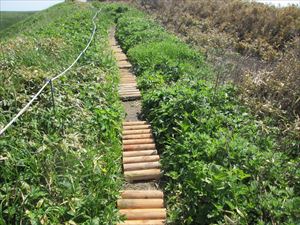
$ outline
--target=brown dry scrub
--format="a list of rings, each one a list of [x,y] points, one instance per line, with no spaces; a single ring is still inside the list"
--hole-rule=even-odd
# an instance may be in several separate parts
[[[292,154],[299,155],[300,143],[300,127],[299,123],[300,109],[300,9],[296,7],[277,8],[258,3],[254,3],[238,0],[214,0],[210,1],[202,0],[156,0],[152,1],[138,0],[133,0],[134,3],[157,18],[168,30],[174,32],[187,42],[195,46],[206,55],[209,62],[214,65],[219,83],[233,82],[239,86],[241,91],[241,97],[245,103],[250,106],[257,115],[272,117],[272,124],[280,128],[278,139],[282,149],[287,149]]]

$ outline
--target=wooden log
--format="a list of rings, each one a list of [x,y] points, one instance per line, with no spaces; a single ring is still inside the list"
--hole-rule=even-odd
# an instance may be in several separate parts
[[[117,202],[117,207],[120,209],[145,209],[145,208],[149,209],[156,208],[164,208],[163,199],[119,199]]]
[[[122,61],[127,61],[128,60],[125,54],[124,55],[118,54],[120,55],[116,55],[117,62],[118,60],[119,62]]]
[[[123,222],[122,222],[116,225],[163,225],[165,224],[165,220],[128,220]]]
[[[137,85],[136,81],[132,80],[133,81],[128,81],[120,80],[120,86],[125,84],[126,85],[132,85],[137,86]]]
[[[118,93],[122,96],[131,95],[140,95],[140,92],[138,91],[131,91],[133,92],[127,91],[122,91],[124,92],[120,92]]]
[[[162,166],[161,165],[158,161],[154,162],[150,162],[136,163],[123,164],[124,171],[134,171],[138,170],[153,169],[158,169]]]
[[[124,126],[139,125],[143,125],[147,124],[147,121],[125,121],[122,123]]]
[[[159,161],[159,155],[151,155],[149,156],[143,156],[129,157],[125,157],[123,158],[123,162],[124,164],[129,163],[133,163],[146,162],[150,162]]]
[[[166,219],[166,209],[162,208],[164,209],[121,209],[120,212],[123,215],[129,220],[137,220],[142,219],[147,220],[154,219]]]
[[[156,144],[137,144],[135,145],[123,145],[123,150],[126,151],[144,150],[151,150],[156,148],[155,145]]]
[[[126,199],[163,199],[163,193],[162,191],[154,190],[126,190],[121,193],[121,198]]]
[[[123,152],[123,157],[130,157],[145,156],[157,155],[158,154],[157,150],[146,150],[144,151],[131,151]]]
[[[136,79],[134,78],[120,78],[120,81],[129,82],[133,82],[133,80],[136,84]],[[123,84],[119,84],[122,85],[124,85],[122,86],[126,85],[125,83]],[[128,85],[132,85],[128,83],[127,85]]]
[[[121,138],[124,140],[138,139],[151,138],[154,136],[151,134],[138,134],[136,135],[125,135]]]
[[[123,93],[121,94],[123,98],[124,97],[132,97],[136,96],[137,97],[141,97],[141,93],[139,92],[137,93]]]
[[[127,140],[123,140],[123,144],[125,145],[136,144],[153,144],[154,142],[155,141],[151,138],[146,138],[148,139],[139,139]]]
[[[140,91],[138,89],[134,88],[130,89],[125,90],[127,89],[123,90],[125,89],[119,90],[120,95],[121,94],[125,94],[130,93],[130,94],[135,93],[140,93]]]
[[[138,95],[134,95],[124,96],[120,96],[121,101],[126,102],[127,101],[131,101],[140,100],[141,99],[141,95],[140,94]]]
[[[139,97],[142,95],[139,93],[130,93],[132,94],[126,93],[120,93],[122,94],[119,93],[121,97],[132,97],[137,96],[135,97]]]
[[[135,91],[139,91],[139,90],[136,85],[128,84],[126,85],[128,86],[121,86],[117,89],[120,91],[130,91],[134,90]]]
[[[141,129],[137,130],[124,130],[122,133],[122,135],[129,135],[144,134],[152,134],[151,129]]]
[[[122,64],[118,63],[118,68],[130,68],[133,66],[130,64]]]
[[[132,77],[125,78],[121,77],[120,79],[126,81],[136,81],[136,78]]]
[[[140,125],[128,126],[124,125],[123,128],[123,130],[133,130],[148,129],[152,127],[148,124],[144,124],[146,125]]]
[[[149,169],[145,170],[131,171],[126,171],[124,172],[125,180],[129,181],[127,182],[142,181],[153,180],[157,180],[160,178],[161,174],[161,170],[159,169]]]
[[[127,73],[131,74],[131,71],[127,69],[122,69],[121,68],[120,73]]]
[[[133,93],[137,92],[140,93],[140,90],[136,88],[138,87],[130,87],[128,88],[121,88],[117,91],[120,93]]]

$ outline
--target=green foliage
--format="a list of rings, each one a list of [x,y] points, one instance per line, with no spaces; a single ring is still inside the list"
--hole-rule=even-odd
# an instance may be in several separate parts
[[[29,16],[30,16],[35,12],[12,12],[0,11],[0,38],[4,32],[5,34],[5,29],[6,29],[14,24],[15,24],[25,19]]]
[[[139,80],[140,87],[144,89],[158,87],[165,84],[170,84],[187,77],[210,78],[210,69],[204,62],[203,56],[199,53],[189,48],[189,46],[180,41],[177,37],[166,32],[158,25],[150,19],[145,19],[142,15],[138,14],[133,16],[132,13],[136,11],[131,9],[129,11],[119,17],[117,25],[117,36],[119,41],[126,50],[128,50],[128,57],[134,65],[134,69],[137,75],[141,77]]]
[[[127,16],[131,9],[118,18],[117,33],[120,42],[128,52],[129,59],[134,65],[135,72],[138,76],[139,87],[143,90],[143,114],[153,127],[159,149],[162,154],[162,162],[165,175],[163,184],[167,195],[167,204],[170,224],[296,224],[300,221],[299,208],[299,160],[281,152],[277,152],[276,129],[265,130],[264,123],[253,116],[247,108],[241,106],[236,89],[231,86],[222,86],[217,88],[215,84],[211,84],[212,73],[201,55],[179,40],[175,43],[170,40],[148,39],[147,35],[140,35],[154,30],[158,32],[165,33],[161,28],[142,14],[134,18]]]
[[[113,17],[107,13],[103,12],[97,16],[97,32],[95,38],[90,47],[73,69],[62,78],[54,82],[55,94],[55,111],[52,107],[49,88],[39,97],[37,102],[0,138],[0,224],[115,224],[118,220],[118,216],[115,203],[118,198],[121,185],[121,168],[119,162],[121,155],[121,145],[119,135],[121,127],[122,111],[117,92],[118,74],[116,64],[107,43],[108,30],[113,21]],[[48,10],[38,13],[15,26],[16,32],[10,31],[9,38],[1,41],[0,72],[0,84],[1,106],[0,123],[1,127],[9,121],[15,114],[41,86],[45,78],[56,75],[74,61],[80,52],[86,45],[93,27],[91,20],[96,11],[88,4],[68,3],[58,5]]]
[[[226,218],[241,224],[257,224],[275,221],[279,224],[293,224],[300,218],[297,213],[299,198],[299,190],[295,189],[299,183],[299,172],[296,168],[300,165],[297,161],[289,158],[285,155],[274,151],[274,141],[272,137],[262,132],[260,121],[256,121],[245,108],[240,107],[238,102],[235,98],[236,92],[230,87],[225,87],[215,91],[213,87],[205,82],[186,83],[178,82],[175,86],[156,91],[145,95],[143,103],[143,111],[154,128],[157,140],[163,151],[162,163],[166,172],[165,189],[168,195],[168,205],[171,211],[170,219],[177,224],[212,224],[226,222]]]

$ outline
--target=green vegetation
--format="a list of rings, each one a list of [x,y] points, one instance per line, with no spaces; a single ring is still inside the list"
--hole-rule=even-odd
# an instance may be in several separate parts
[[[0,11],[0,37],[2,36],[3,30],[4,30],[10,26],[17,23],[22,20],[23,20],[34,13],[35,12],[8,12]]]
[[[120,128],[123,113],[118,96],[118,70],[107,41],[109,28],[116,22],[119,42],[126,51],[138,77],[138,83],[143,92],[143,114],[153,127],[159,149],[162,154],[162,162],[165,173],[162,184],[166,194],[170,224],[298,224],[300,220],[300,198],[299,143],[294,135],[297,127],[285,131],[289,135],[283,135],[282,127],[276,128],[274,117],[261,119],[251,113],[249,107],[243,105],[238,96],[245,86],[248,97],[262,89],[266,100],[278,98],[278,105],[280,96],[290,96],[293,110],[287,111],[288,119],[296,117],[292,112],[298,109],[298,94],[285,89],[297,87],[298,54],[292,61],[288,59],[297,49],[292,36],[297,34],[297,24],[282,21],[282,27],[287,26],[290,31],[286,34],[283,29],[279,29],[280,36],[278,40],[272,40],[262,32],[255,37],[244,27],[243,42],[246,38],[264,40],[270,48],[280,54],[285,51],[282,43],[291,42],[293,51],[286,51],[271,78],[257,86],[246,79],[238,88],[230,84],[219,86],[219,71],[209,65],[205,56],[163,28],[140,11],[121,4],[97,4],[64,3],[34,15],[2,31],[0,63],[0,128],[8,122],[43,84],[44,80],[58,73],[72,63],[89,39],[92,28],[91,20],[97,8],[103,8],[97,19],[97,32],[92,45],[71,71],[54,83],[55,109],[51,101],[50,87],[39,97],[37,102],[0,139],[0,224],[115,224],[119,219],[115,205],[122,182],[120,161],[121,153]],[[224,24],[224,36],[237,31],[231,24],[239,24],[237,15],[238,20]],[[287,71],[289,75],[282,87],[274,74],[282,74]],[[217,9],[212,6],[221,1],[210,1],[207,14]],[[265,85],[272,81],[277,84],[267,89]],[[296,66],[292,68],[283,67],[288,62]],[[254,96],[255,100],[262,104],[262,98]],[[225,6],[222,19],[229,11]],[[226,7],[238,7],[237,2]],[[215,23],[216,29],[221,29],[221,24]],[[257,56],[265,58],[258,50]],[[178,29],[184,27],[182,22]],[[278,139],[282,135],[286,138]]]
[[[119,136],[121,124],[122,110],[117,93],[118,77],[118,70],[107,41],[108,37],[108,29],[112,25],[113,19],[104,7],[96,21],[98,27],[95,38],[91,46],[71,71],[59,80],[54,82],[55,94],[55,110],[52,106],[50,87],[40,96],[36,102],[0,139],[0,224],[115,224],[118,219],[115,203],[118,197],[121,184],[121,167],[119,162],[121,155],[121,145]],[[1,103],[0,128],[8,122],[43,84],[44,80],[62,71],[73,62],[80,52],[87,44],[93,27],[92,18],[97,10],[89,4],[65,3],[36,14],[6,30],[6,39],[1,41],[0,70],[0,99]]]
[[[271,117],[273,121],[273,125],[279,128],[280,135],[277,136],[280,144],[280,149],[284,149],[288,152],[299,156],[300,150],[300,134],[299,130],[300,118],[300,78],[299,74],[300,68],[300,7],[277,8],[253,1],[231,0],[217,0],[209,1],[203,0],[151,1],[134,0],[138,5],[155,17],[168,29],[177,34],[188,43],[205,54],[207,60],[213,66],[217,76],[217,83],[234,83],[239,89],[239,95],[245,104],[251,108],[252,112],[262,118]]]
[[[269,125],[268,121],[263,121],[252,115],[249,109],[240,103],[237,89],[231,85],[217,86],[216,77],[201,54],[164,30],[151,19],[131,8],[122,5],[118,11],[124,13],[117,19],[117,36],[121,44],[128,52],[129,59],[134,65],[135,71],[138,77],[139,86],[143,92],[143,114],[153,127],[162,157],[162,162],[165,173],[163,185],[166,192],[170,224],[297,224],[300,220],[299,208],[300,204],[300,184],[299,157],[285,151],[278,151],[277,135],[279,130]],[[148,31],[157,35],[146,35]],[[165,37],[163,42],[160,37]]]

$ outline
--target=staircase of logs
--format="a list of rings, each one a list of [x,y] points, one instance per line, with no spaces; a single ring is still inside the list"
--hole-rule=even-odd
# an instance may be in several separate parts
[[[151,126],[145,121],[134,120],[136,121],[123,121],[123,128],[122,138],[123,146],[123,168],[125,180],[130,183],[141,182],[150,182],[154,180],[160,180],[161,172],[160,158],[156,149],[155,142],[152,133]],[[165,224],[166,218],[166,211],[164,204],[163,192],[159,190],[144,190],[126,189],[122,191],[121,196],[117,203],[118,211],[125,217],[125,221],[119,224],[120,225],[146,224],[150,225],[160,225]],[[122,101],[135,101],[141,99],[141,94],[137,86],[135,75],[131,71],[132,66],[115,39],[113,34],[110,39],[110,44],[115,55],[120,72],[120,79],[119,94]]]

